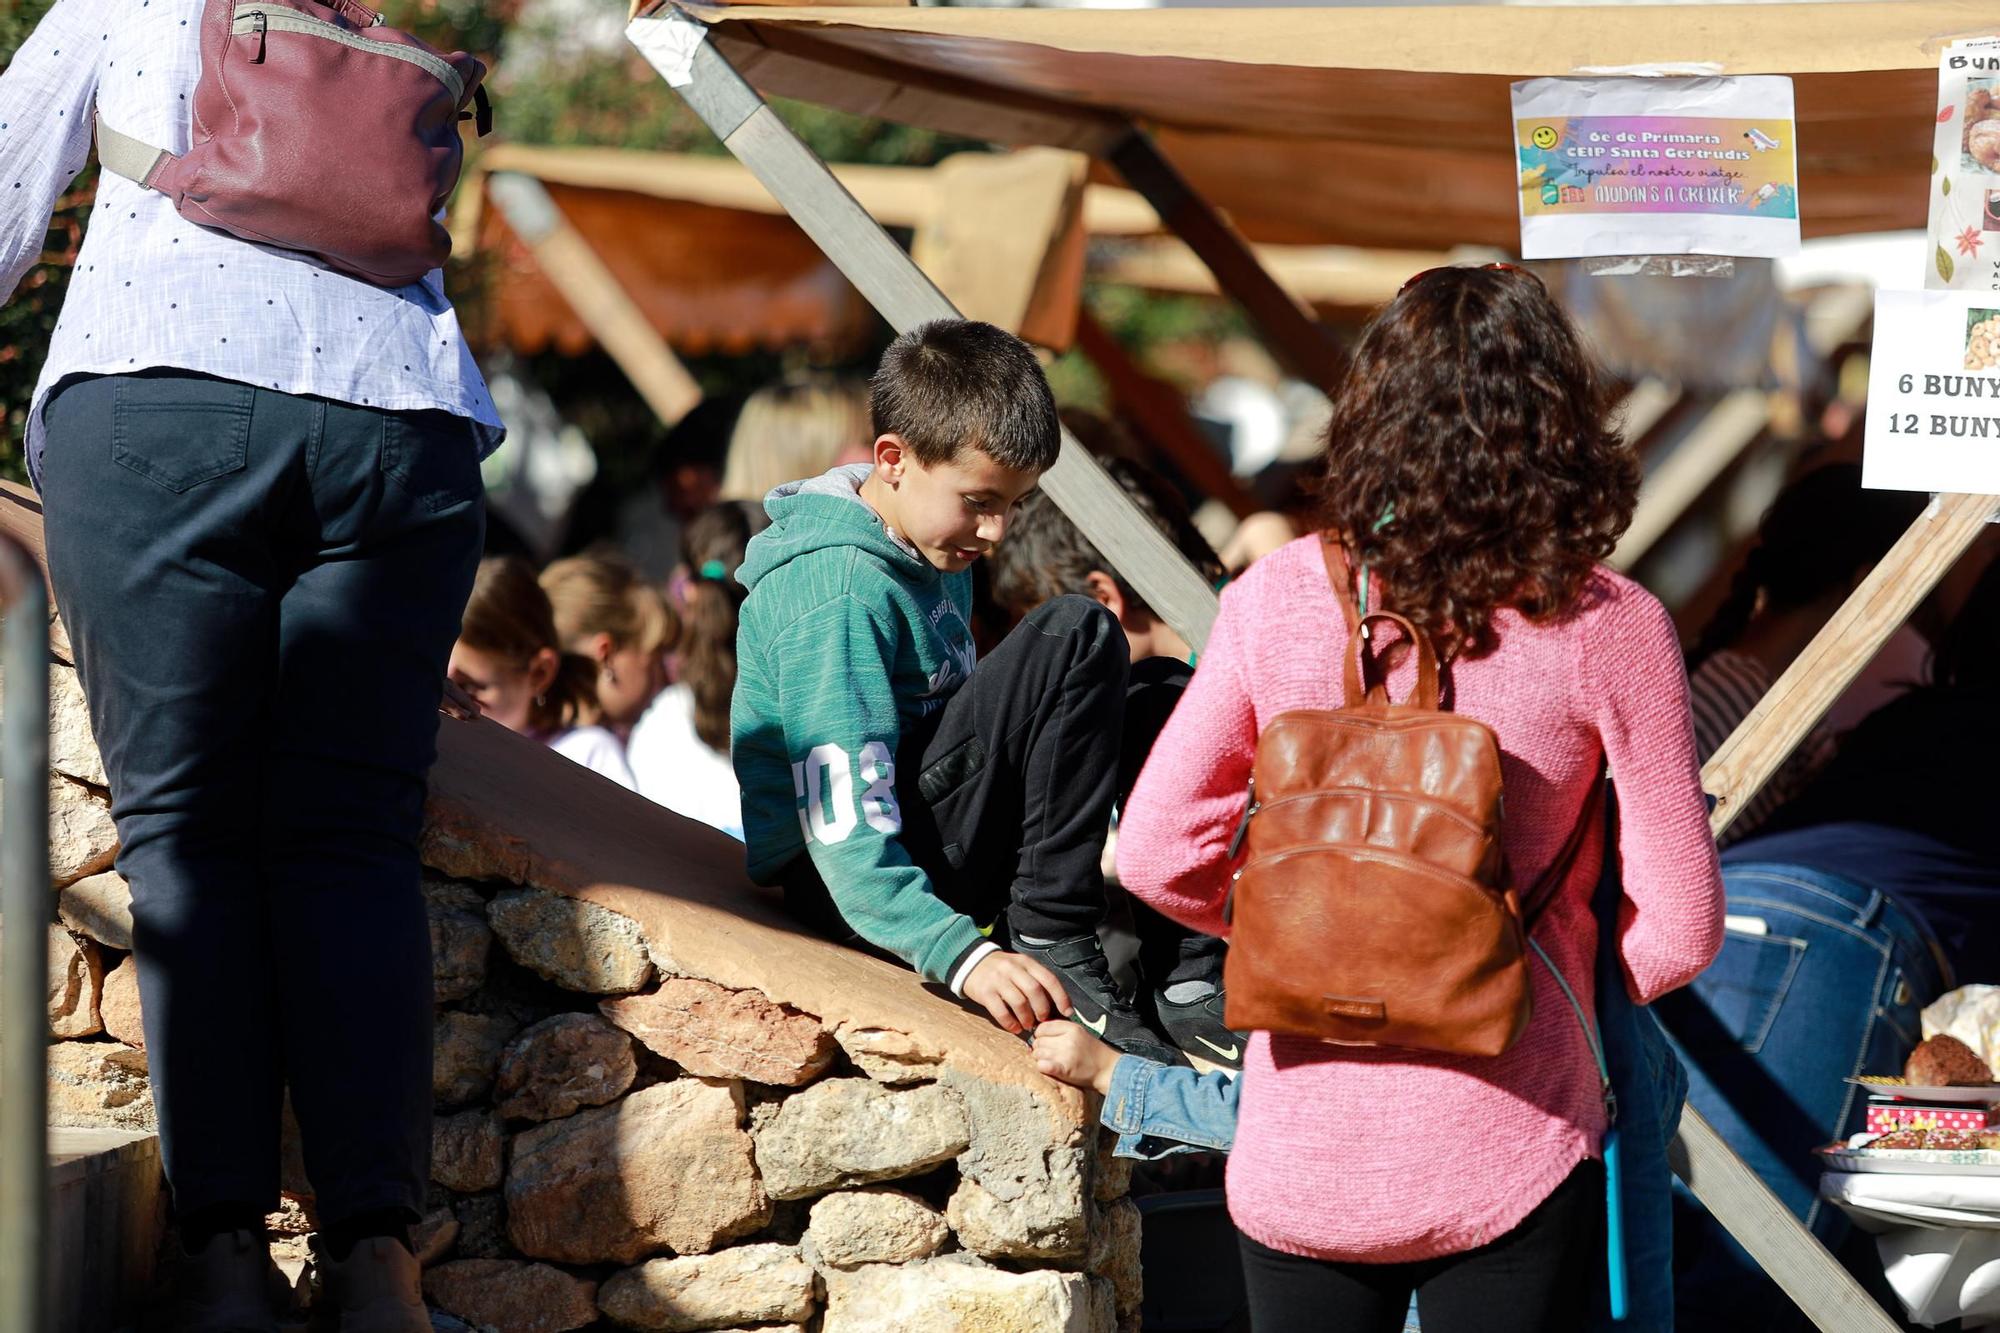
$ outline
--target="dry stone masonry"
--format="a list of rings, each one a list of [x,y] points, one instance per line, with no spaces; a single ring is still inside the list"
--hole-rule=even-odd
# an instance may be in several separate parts
[[[661,937],[546,871],[531,837],[434,813],[425,840],[435,1006],[433,1189],[416,1236],[428,1301],[467,1328],[507,1333],[626,1329],[647,1333],[1111,1333],[1139,1326],[1139,1212],[1124,1195],[1130,1175],[1100,1150],[1091,1107],[1032,1073],[1025,1049],[989,1042],[973,1060],[947,1001],[917,994],[892,1012],[943,1015],[937,1022],[823,1017],[706,968],[698,940]],[[75,673],[59,663],[53,693],[50,1109],[57,1123],[153,1129],[127,885],[111,868],[117,840]],[[309,1185],[290,1170],[284,1233],[310,1229]]]

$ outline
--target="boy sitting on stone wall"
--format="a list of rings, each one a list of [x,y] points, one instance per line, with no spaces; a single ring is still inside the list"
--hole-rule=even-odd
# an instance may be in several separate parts
[[[1126,640],[1131,663],[1123,705],[1117,793],[1119,805],[1128,796],[1155,741],[1192,676],[1194,656],[1185,640],[1153,611],[1066,515],[1044,493],[1028,494],[1016,509],[1005,545],[995,553],[989,568],[993,597],[1014,616],[1025,615],[1051,599],[1074,593],[1098,602],[1115,617]],[[1138,968],[1145,986],[1140,1009],[1198,1068],[1241,1069],[1244,1042],[1224,1021],[1223,971],[1226,943],[1192,930],[1135,901],[1131,907],[1139,941]],[[1117,458],[1104,465],[1131,500],[1194,566],[1213,581],[1222,579],[1222,564],[1171,487],[1158,475]]]
[[[1064,1012],[1121,1049],[1172,1062],[1180,1056],[1147,1028],[1113,981],[1096,932],[1106,910],[1100,859],[1116,792],[1121,708],[1127,669],[1126,642],[1110,612],[1085,597],[1059,597],[1038,608],[977,666],[970,629],[971,565],[999,544],[1015,505],[1058,458],[1060,433],[1052,394],[1029,347],[988,324],[944,319],[910,330],[890,346],[871,385],[873,461],[777,488],[764,502],[772,525],[752,541],[738,575],[744,586],[731,731],[751,875],[782,886],[791,911],[823,932],[889,953],[983,1007],[1005,1030],[1022,1034]]]

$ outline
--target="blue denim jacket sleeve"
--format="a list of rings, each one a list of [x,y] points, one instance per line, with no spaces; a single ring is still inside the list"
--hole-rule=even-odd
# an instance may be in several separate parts
[[[1237,1078],[1220,1073],[1200,1074],[1191,1068],[1170,1066],[1122,1054],[1114,1065],[1110,1090],[1105,1098],[1100,1121],[1119,1135],[1114,1151],[1119,1156],[1150,1160],[1190,1151],[1228,1151],[1233,1144],[1238,1106]]]
[[[1623,1322],[1611,1322],[1601,1264],[1592,1330],[1621,1333],[1674,1333],[1674,1290],[1672,1268],[1672,1179],[1667,1150],[1676,1133],[1687,1092],[1687,1076],[1651,1009],[1634,1004],[1629,997],[1617,944],[1617,914],[1622,893],[1615,854],[1609,857],[1594,902],[1600,932],[1595,974],[1597,1019],[1618,1110],[1629,1315]]]

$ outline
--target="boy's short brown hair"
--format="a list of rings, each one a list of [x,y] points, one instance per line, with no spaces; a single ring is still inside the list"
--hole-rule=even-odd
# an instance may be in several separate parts
[[[942,319],[920,325],[900,335],[885,352],[871,382],[870,412],[875,435],[894,434],[903,439],[925,467],[950,463],[967,447],[979,449],[1004,467],[1039,473],[1053,465],[1059,456],[1061,435],[1053,394],[1032,350],[1018,337],[990,324],[959,319]]]

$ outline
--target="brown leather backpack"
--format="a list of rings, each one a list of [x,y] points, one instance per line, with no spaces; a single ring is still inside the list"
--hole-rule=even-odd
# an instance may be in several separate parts
[[[1335,710],[1293,710],[1272,718],[1259,737],[1248,806],[1236,841],[1248,854],[1235,876],[1229,908],[1232,931],[1226,967],[1226,1020],[1231,1028],[1309,1037],[1347,1045],[1381,1045],[1466,1055],[1496,1055],[1508,1049],[1525,1029],[1532,1013],[1525,936],[1548,893],[1561,882],[1592,820],[1587,809],[1564,851],[1529,896],[1527,915],[1511,886],[1501,841],[1502,779],[1498,739],[1486,724],[1441,710],[1438,657],[1427,635],[1392,611],[1358,612],[1348,585],[1347,563],[1336,540],[1322,541],[1328,573],[1352,628],[1344,658],[1345,706]],[[1417,656],[1417,682],[1410,698],[1394,704],[1380,680],[1363,689],[1369,663],[1369,625],[1394,624]]]

